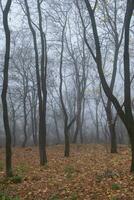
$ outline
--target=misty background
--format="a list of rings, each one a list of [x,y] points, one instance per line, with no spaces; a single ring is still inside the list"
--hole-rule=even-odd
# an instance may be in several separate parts
[[[94,52],[95,49],[90,19],[83,1],[79,1],[79,9],[75,1],[71,0],[46,0],[41,3],[43,31],[46,33],[48,63],[47,70],[47,122],[47,144],[60,144],[64,143],[64,117],[61,104],[59,88],[60,86],[60,65],[62,41],[62,32],[65,24],[64,41],[64,46],[62,70],[62,82],[63,80],[62,90],[63,98],[69,120],[77,116],[69,131],[70,141],[74,143],[100,143],[109,144],[111,139],[109,128],[110,123],[114,123],[116,132],[117,142],[121,144],[125,144],[129,143],[126,130],[112,104],[111,106],[112,114],[111,122],[108,120],[105,108],[108,100],[102,89],[96,65],[85,43],[85,36],[83,22],[86,30],[86,37]],[[13,0],[9,16],[9,22],[11,33],[11,51],[9,73],[8,103],[10,124],[12,137],[12,145],[32,145],[37,142],[38,138],[38,123],[39,117],[38,112],[39,106],[37,94],[37,85],[35,63],[33,43],[32,35],[28,25],[25,7],[23,0]],[[110,86],[114,67],[116,67],[115,80],[113,91],[121,105],[123,103],[124,93],[123,83],[124,79],[123,74],[123,42],[124,36],[122,32],[124,21],[123,21],[125,13],[124,1],[110,1],[100,0],[97,6],[97,10],[96,15],[103,59],[103,68],[106,79]],[[37,5],[34,0],[28,0],[32,22],[36,31],[39,51],[39,59],[41,59],[41,47],[40,34],[38,28],[38,16]],[[3,64],[5,49],[5,40],[2,22],[2,14],[0,11],[0,93],[3,77]],[[2,117],[2,106],[0,100],[0,146],[4,146],[5,142],[4,127]],[[134,64],[133,55],[134,51],[133,47],[134,41],[133,36],[134,32],[130,29],[130,50],[131,66]],[[133,90],[134,86],[133,82],[134,70],[132,66],[131,68],[132,106],[134,112],[134,107]],[[118,53],[116,66],[114,66],[115,56]],[[116,50],[116,45],[120,42],[118,52]],[[131,28],[134,25],[132,21]],[[4,7],[4,1],[2,3]]]

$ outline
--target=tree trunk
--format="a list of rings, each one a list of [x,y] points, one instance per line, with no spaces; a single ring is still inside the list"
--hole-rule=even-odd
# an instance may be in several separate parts
[[[70,145],[69,136],[69,132],[67,127],[67,123],[66,123],[64,128],[65,142],[64,156],[67,157],[69,157],[70,153]]]
[[[36,102],[34,106],[34,115],[33,113],[34,117],[33,115],[34,120],[33,118],[34,122],[34,143],[36,147],[38,143],[37,132],[37,120],[36,116],[37,112],[37,99],[36,97]]]
[[[35,127],[34,129],[35,125],[34,127],[34,121],[33,110],[33,106],[30,100],[31,112],[31,126],[32,132],[33,142],[35,146]]]
[[[7,98],[8,81],[8,71],[9,67],[10,51],[10,32],[8,24],[8,15],[11,5],[12,1],[10,0],[8,0],[6,4],[5,8],[3,12],[3,23],[5,32],[6,42],[6,49],[4,61],[3,81],[2,93],[3,94],[1,94],[3,110],[3,116],[4,126],[6,138],[6,174],[8,177],[12,176],[12,161],[11,140],[11,135],[9,123],[8,110],[7,101],[6,96]]]
[[[12,132],[13,140],[13,144],[12,144],[14,148],[16,145],[16,123],[15,110],[13,108],[13,115],[12,124],[13,122],[12,127]]]
[[[44,131],[45,130],[44,127],[45,125],[45,121],[44,121],[42,116],[40,116],[41,119],[39,121],[39,145],[40,143],[39,148],[40,161],[40,165],[45,165],[47,162],[46,146],[46,139]]]
[[[130,171],[134,173],[134,133],[133,135],[134,131],[134,120],[132,124],[130,121],[129,126],[127,129],[130,141],[131,147],[131,157],[132,155],[131,160],[131,166]]]
[[[36,117],[37,105],[37,96],[35,92],[35,85],[34,85],[33,86],[32,96],[30,97],[29,95],[29,99],[31,111],[31,116],[30,114],[31,118],[31,124],[32,132],[33,142],[36,147],[38,142],[37,137],[37,121]],[[33,85],[34,84],[34,81],[33,79]]]
[[[80,133],[81,126],[80,128],[81,124],[81,98],[80,91],[77,93],[79,93],[77,99],[77,108],[76,123],[76,127],[74,136],[73,141],[74,145],[77,141],[78,134]]]
[[[108,107],[107,105],[107,107],[106,111],[108,124],[110,135],[111,149],[111,153],[117,153],[117,141],[116,137],[115,122],[114,124],[112,114],[111,105],[111,101]]]
[[[96,140],[98,144],[100,141],[99,128],[98,114],[98,106],[99,104],[96,99],[96,110],[95,108],[96,112],[95,111],[96,115],[95,113],[96,117]]]
[[[111,123],[109,126],[110,133],[111,141],[111,153],[117,153],[117,146],[116,137],[115,124]]]
[[[40,163],[41,165],[45,165],[47,163],[46,146],[46,113],[47,95],[47,82],[46,84],[47,78],[47,47],[46,36],[44,32],[43,33],[42,20],[41,3],[43,3],[38,0],[37,1],[38,13],[39,19],[39,23],[41,46],[41,83],[42,101],[41,108],[40,110],[41,124],[40,124],[42,128],[43,129],[39,130],[39,143],[40,159]]]
[[[81,123],[80,130],[80,139],[82,145],[83,143],[83,125],[84,121],[85,107],[85,98],[83,98],[82,109]]]
[[[53,112],[55,125],[57,138],[57,143],[59,144],[61,142],[60,135],[57,122],[55,110],[53,108]]]
[[[134,173],[134,138],[132,142],[131,140],[131,149],[132,155],[131,166],[131,170],[130,171]]]
[[[35,114],[36,107],[35,109],[36,105],[33,105],[30,101],[31,105],[31,124],[32,130],[33,142],[36,147],[37,145],[37,133],[36,122],[37,124],[36,119],[36,112]]]
[[[26,100],[24,97],[24,139],[22,145],[23,149],[26,145],[27,141],[27,119],[26,106]]]

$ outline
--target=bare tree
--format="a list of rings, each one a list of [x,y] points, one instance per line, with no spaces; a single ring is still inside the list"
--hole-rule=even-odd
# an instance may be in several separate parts
[[[110,87],[112,94],[113,92],[116,78],[117,70],[118,59],[120,47],[122,43],[124,27],[124,23],[123,26],[121,29],[121,34],[119,34],[118,28],[117,23],[118,25],[118,8],[117,4],[118,4],[116,0],[114,0],[113,5],[113,10],[108,6],[105,0],[103,0],[102,3],[103,7],[102,10],[104,17],[106,19],[104,22],[108,30],[109,35],[111,35],[114,47],[113,67],[112,76],[110,84]],[[117,153],[117,144],[116,137],[115,122],[112,109],[112,102],[108,99],[106,104],[105,109],[107,117],[108,127],[109,125],[109,130],[111,137],[111,153]],[[114,18],[111,17],[109,13],[111,11],[113,14]],[[107,23],[106,21],[107,19]]]
[[[37,41],[37,37],[35,29],[32,21],[28,4],[27,0],[25,0],[25,5],[26,13],[28,21],[29,27],[31,31],[33,39],[35,56],[35,65],[36,69],[37,87],[38,91],[39,107],[39,146],[40,160],[40,164],[43,165],[46,163],[47,163],[46,146],[46,105],[47,95],[46,86],[47,68],[47,50],[46,37],[43,31],[42,26],[42,22],[41,5],[42,1],[37,0],[37,4],[39,19],[39,25],[38,29],[40,33],[41,43],[41,74],[40,76],[39,61],[39,57]]]
[[[30,106],[31,126],[32,133],[34,145],[37,146],[38,142],[37,129],[37,108],[38,104],[37,99],[38,101],[37,92],[37,87],[36,80],[35,80],[33,72],[30,71],[30,82],[31,80],[30,91],[28,97],[29,102]]]
[[[71,42],[70,43],[70,48],[67,40],[66,38],[67,47],[69,54],[73,62],[74,67],[75,81],[74,80],[77,93],[76,102],[76,113],[77,111],[76,118],[76,127],[73,139],[73,143],[76,143],[78,135],[80,135],[80,139],[82,144],[83,142],[83,136],[81,131],[82,129],[82,121],[81,117],[82,113],[82,106],[84,99],[85,92],[87,79],[87,73],[88,75],[86,68],[85,48],[85,44],[83,38],[82,40],[82,56],[80,52],[79,51],[79,54],[73,49],[73,46]],[[79,49],[79,45],[78,44],[78,48],[81,52],[81,49]],[[80,59],[82,60],[78,60],[78,58]],[[79,65],[80,62],[80,67]]]
[[[13,140],[13,144],[12,144],[14,148],[16,145],[16,110],[13,100],[11,92],[9,90],[9,97],[10,103],[9,101],[10,105],[11,113],[11,118],[12,130],[11,133],[12,131]]]
[[[85,0],[86,7],[90,17],[93,33],[96,50],[96,54],[95,55],[91,48],[89,48],[90,52],[91,53],[93,57],[95,62],[96,62],[98,71],[103,89],[105,93],[110,100],[113,104],[126,128],[127,129],[131,144],[132,156],[131,170],[133,173],[134,169],[134,136],[133,132],[134,126],[134,122],[131,105],[131,93],[130,68],[129,49],[129,34],[130,24],[134,8],[134,1],[130,0],[127,1],[127,5],[125,17],[125,33],[124,52],[124,110],[117,99],[113,94],[107,82],[103,71],[102,58],[100,43],[99,38],[96,21],[95,16],[95,10],[96,9],[92,8],[91,3],[87,0]]]
[[[37,6],[39,18],[39,28],[41,43],[41,78],[42,96],[42,111],[40,112],[42,123],[39,125],[41,125],[39,135],[39,143],[40,153],[41,163],[42,165],[47,162],[47,158],[45,149],[46,147],[46,114],[47,96],[47,82],[46,84],[47,78],[47,48],[46,35],[43,31],[42,22],[42,18],[41,5],[42,1],[38,0],[37,1]]]
[[[8,23],[8,16],[10,9],[12,1],[13,0],[7,0],[5,7],[3,11],[3,22],[5,34],[6,42],[6,49],[4,61],[3,78],[3,84],[1,98],[2,98],[3,114],[3,118],[5,131],[6,137],[6,175],[8,176],[12,176],[12,160],[11,143],[11,135],[9,123],[8,110],[7,99],[8,81],[9,62],[10,60],[10,31]],[[1,0],[0,3],[1,5]]]
[[[64,128],[65,144],[65,148],[64,153],[65,157],[68,157],[70,153],[70,144],[69,131],[72,125],[75,121],[75,117],[72,119],[70,120],[72,121],[68,122],[69,118],[68,120],[68,115],[67,111],[63,98],[62,88],[63,86],[63,76],[62,72],[63,62],[64,44],[65,31],[67,19],[67,15],[65,21],[65,22],[62,29],[61,47],[60,62],[60,85],[59,89],[60,95],[60,100],[62,108],[62,110],[64,118]]]

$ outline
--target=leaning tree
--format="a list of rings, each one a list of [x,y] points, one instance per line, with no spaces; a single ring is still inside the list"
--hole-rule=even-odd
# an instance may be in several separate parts
[[[90,17],[93,34],[96,51],[94,53],[88,42],[88,48],[93,57],[94,60],[96,64],[103,89],[106,95],[110,100],[114,106],[117,111],[118,114],[121,119],[127,130],[131,145],[132,157],[131,168],[131,172],[134,172],[134,120],[132,112],[131,101],[131,88],[130,67],[129,46],[129,44],[130,26],[134,8],[134,1],[132,0],[127,0],[127,4],[125,16],[124,21],[124,30],[125,34],[124,39],[124,101],[123,106],[121,105],[116,97],[111,90],[106,80],[103,69],[102,56],[100,41],[96,19],[95,15],[96,5],[98,1],[96,0],[95,6],[93,8],[89,0],[84,0],[88,13]]]

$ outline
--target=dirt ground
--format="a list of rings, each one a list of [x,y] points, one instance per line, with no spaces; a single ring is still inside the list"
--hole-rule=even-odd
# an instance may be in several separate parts
[[[102,145],[96,145],[94,144],[90,145],[72,145],[71,148],[70,158],[64,158],[63,154],[64,150],[64,146],[61,145],[53,146],[47,148],[48,160],[48,165],[41,167],[39,165],[39,161],[38,148],[33,147],[23,148],[13,148],[13,162],[14,174],[20,178],[14,178],[15,180],[21,179],[19,183],[13,183],[16,182],[12,179],[6,179],[4,173],[4,149],[0,149],[0,192],[10,196],[14,196],[21,200],[90,200],[134,200],[134,175],[129,172],[130,168],[131,160],[131,156],[130,149],[125,146],[119,146],[119,154],[113,154],[107,153],[105,147]]]

